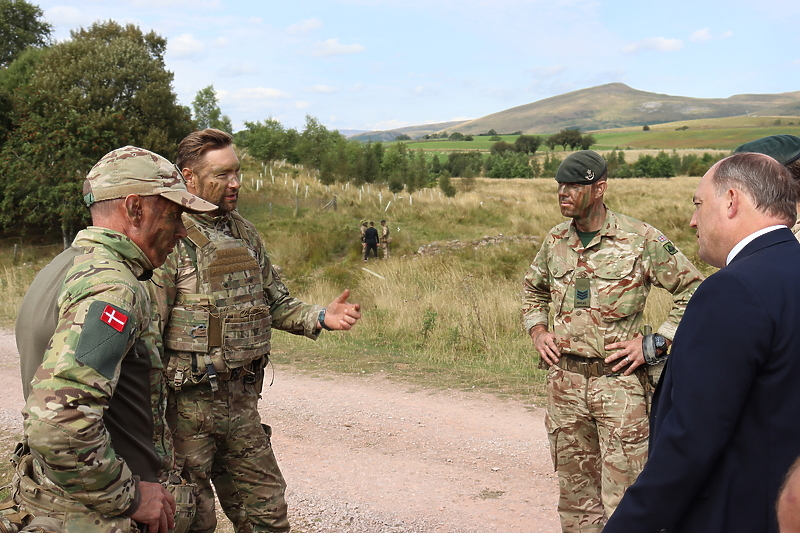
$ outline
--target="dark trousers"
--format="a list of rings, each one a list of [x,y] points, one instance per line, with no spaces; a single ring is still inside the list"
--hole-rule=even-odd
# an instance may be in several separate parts
[[[374,256],[377,260],[378,254],[377,243],[366,243],[366,248],[364,254],[364,260],[366,261],[368,257],[370,250],[374,251]]]

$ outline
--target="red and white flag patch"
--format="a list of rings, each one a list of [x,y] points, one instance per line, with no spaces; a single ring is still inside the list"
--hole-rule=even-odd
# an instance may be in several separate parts
[[[122,332],[129,318],[129,317],[120,311],[114,308],[110,305],[106,305],[101,315],[100,320],[110,326],[118,332]]]

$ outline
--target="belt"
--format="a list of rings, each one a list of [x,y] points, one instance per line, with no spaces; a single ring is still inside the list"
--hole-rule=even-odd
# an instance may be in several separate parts
[[[603,359],[599,358],[589,358],[568,353],[561,356],[556,364],[564,370],[578,373],[587,378],[621,374],[621,372],[616,372],[612,369],[618,363],[605,363]]]

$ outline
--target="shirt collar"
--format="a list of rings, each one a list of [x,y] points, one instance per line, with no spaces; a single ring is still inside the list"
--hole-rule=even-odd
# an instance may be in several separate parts
[[[729,253],[726,260],[726,266],[751,242],[757,238],[765,234],[778,229],[786,228],[786,225],[773,225],[754,232],[740,241]]]

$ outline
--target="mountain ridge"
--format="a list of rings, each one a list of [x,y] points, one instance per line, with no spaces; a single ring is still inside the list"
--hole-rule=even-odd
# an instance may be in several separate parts
[[[390,140],[402,133],[414,138],[420,138],[426,134],[444,131],[458,131],[463,134],[481,134],[493,129],[499,133],[521,131],[526,134],[551,134],[566,128],[578,128],[584,131],[590,131],[656,124],[684,120],[731,117],[752,114],[776,116],[800,116],[800,91],[771,94],[745,94],[733,95],[727,98],[698,98],[655,93],[634,89],[621,82],[615,82],[569,92],[511,108],[468,121],[412,126],[381,132],[370,132],[351,137],[360,140]]]

